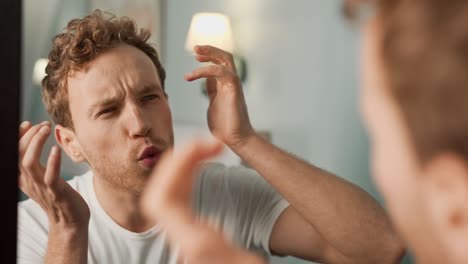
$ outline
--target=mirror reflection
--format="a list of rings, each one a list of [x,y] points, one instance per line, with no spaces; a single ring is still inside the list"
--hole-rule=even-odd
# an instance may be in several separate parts
[[[177,222],[189,223],[199,215],[227,237],[228,242],[212,254],[234,259],[240,258],[271,263],[358,263],[365,258],[370,263],[396,263],[406,253],[393,228],[369,173],[368,141],[360,115],[359,96],[361,29],[345,18],[342,12],[342,1],[256,1],[200,1],[192,2],[155,0],[123,1],[109,0],[67,1],[25,1],[23,6],[23,55],[22,120],[28,120],[20,127],[20,185],[22,192],[19,219],[19,261],[86,261],[90,263],[175,263],[186,256],[184,242],[170,242],[173,235],[185,229],[187,238],[195,231]],[[196,161],[210,161],[194,170]],[[201,138],[212,140],[193,143],[193,138]],[[171,159],[167,154],[174,145],[175,151]],[[231,242],[240,249],[231,252]],[[247,249],[255,255],[248,255],[239,248]],[[173,249],[179,246],[183,254]]]

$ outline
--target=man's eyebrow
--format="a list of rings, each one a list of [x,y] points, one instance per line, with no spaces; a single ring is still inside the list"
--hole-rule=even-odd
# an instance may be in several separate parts
[[[156,91],[160,90],[158,85],[153,83],[150,83],[145,85],[135,93],[139,94],[143,94]]]
[[[109,97],[111,98],[106,98],[97,102],[96,102],[89,107],[88,111],[88,115],[91,116],[92,116],[95,109],[98,108],[112,105],[113,104],[118,101],[118,98],[114,97]]]

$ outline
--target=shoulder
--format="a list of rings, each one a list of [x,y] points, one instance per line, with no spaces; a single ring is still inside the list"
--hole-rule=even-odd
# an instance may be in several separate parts
[[[78,175],[73,177],[69,180],[67,182],[70,186],[78,192],[81,193],[81,192],[89,187],[89,184],[92,180],[93,174],[91,170],[81,175]]]

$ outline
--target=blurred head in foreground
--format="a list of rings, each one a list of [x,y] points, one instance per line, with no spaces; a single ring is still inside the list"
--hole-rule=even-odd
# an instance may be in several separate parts
[[[374,179],[385,199],[391,216],[399,232],[419,262],[442,263],[468,263],[468,185],[468,22],[468,1],[464,0],[357,0],[345,2],[345,11],[348,16],[363,23],[362,68],[362,82],[360,96],[361,111],[371,139],[372,151],[372,172]],[[363,13],[367,16],[363,22],[361,18]]]

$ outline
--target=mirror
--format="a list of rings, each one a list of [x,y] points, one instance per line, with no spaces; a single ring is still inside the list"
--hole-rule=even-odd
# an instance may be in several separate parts
[[[169,95],[177,142],[194,133],[207,133],[206,112],[208,101],[198,88],[199,83],[188,83],[182,77],[197,66],[192,55],[185,50],[186,38],[192,16],[196,13],[205,11],[226,13],[231,17],[234,40],[238,52],[242,54],[248,70],[248,77],[244,83],[244,91],[251,120],[254,128],[267,134],[273,143],[313,164],[326,169],[357,184],[381,201],[370,179],[368,169],[368,144],[359,118],[357,105],[358,73],[357,49],[360,35],[342,17],[340,10],[341,0],[324,0],[318,1],[300,0],[292,2],[277,0],[271,1],[224,0],[172,1],[62,0],[23,0],[23,50],[22,67],[23,75],[21,119],[36,123],[50,119],[44,109],[41,99],[40,79],[41,59],[46,58],[50,49],[52,37],[62,29],[70,19],[83,16],[96,7],[112,11],[125,9],[132,14],[142,14],[123,3],[131,3],[135,6],[149,2],[151,11],[137,17],[149,23],[157,33],[154,40],[158,45],[162,60],[167,72],[166,90]],[[76,164],[63,154],[61,174],[67,180],[88,170],[86,164]],[[233,153],[227,152],[220,160],[228,164],[237,164],[241,162]],[[43,153],[43,164],[55,140],[50,136]],[[302,263],[298,260],[275,258],[273,263]]]

